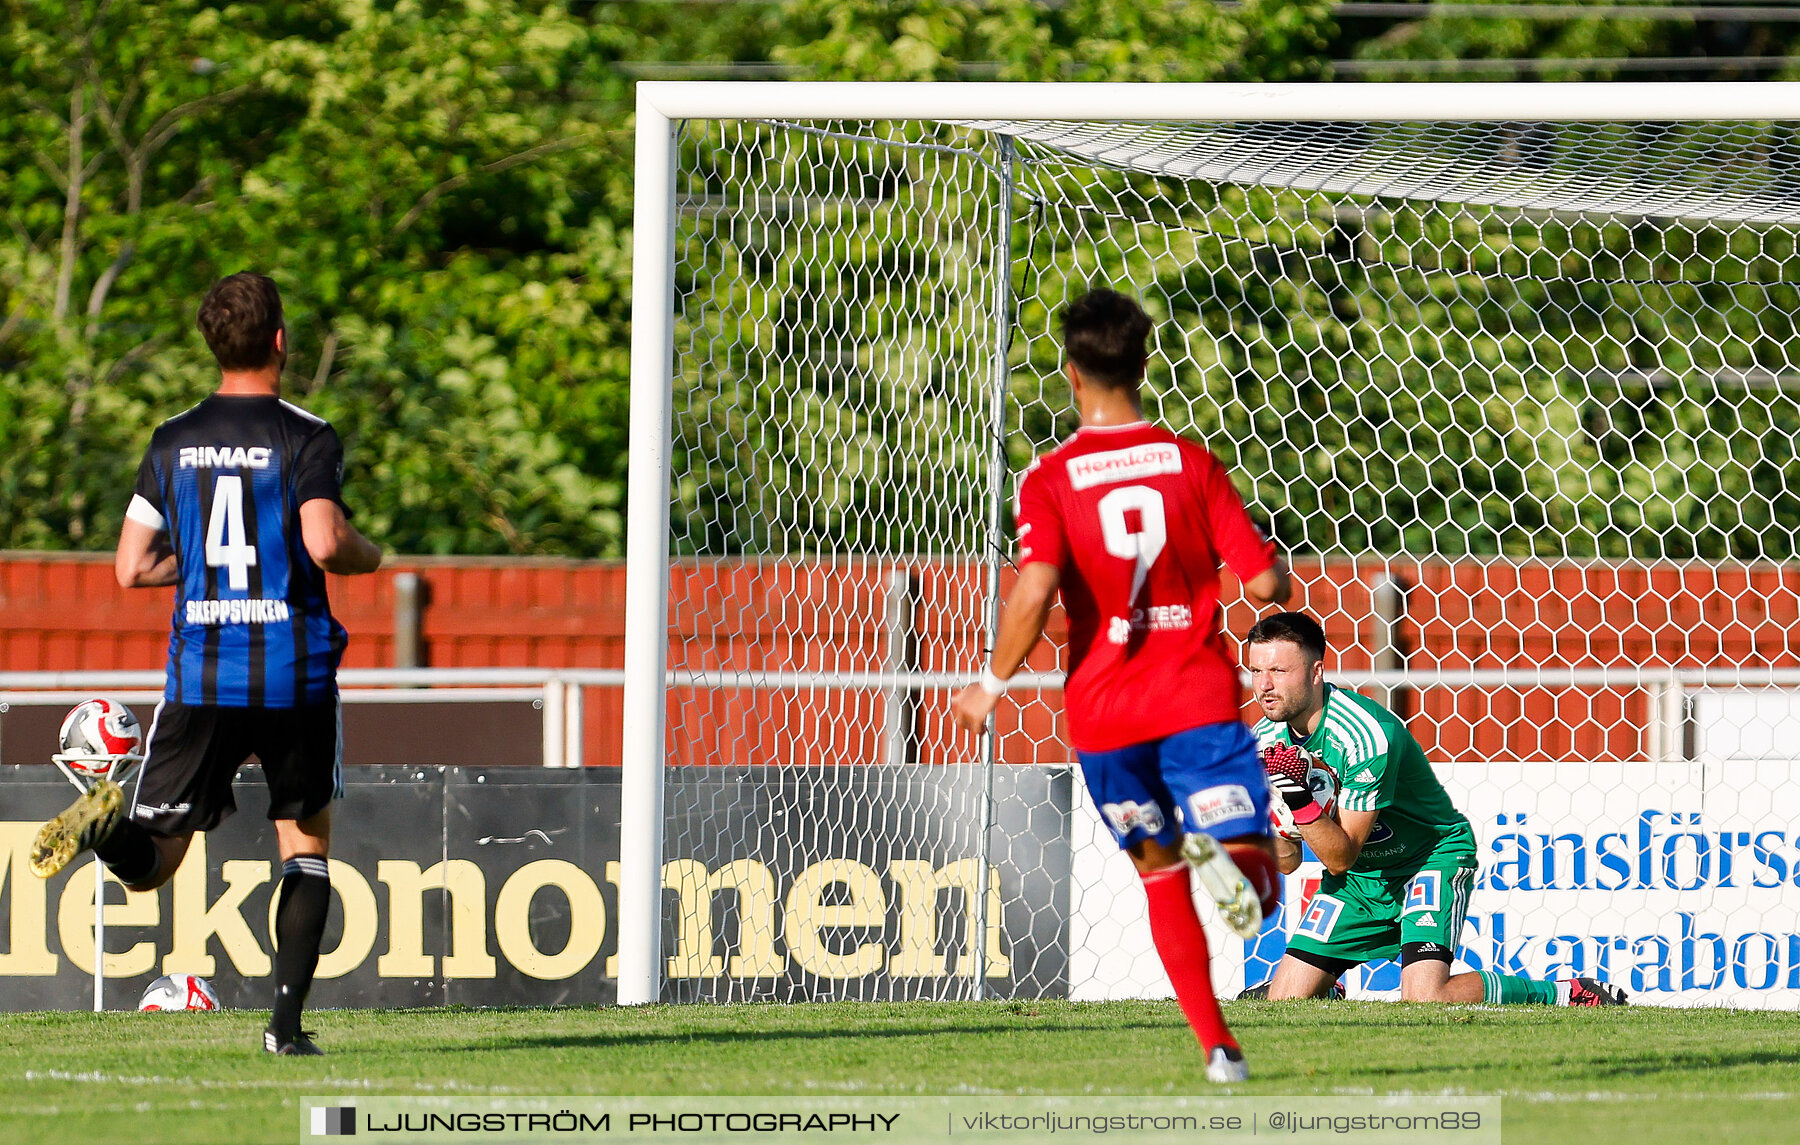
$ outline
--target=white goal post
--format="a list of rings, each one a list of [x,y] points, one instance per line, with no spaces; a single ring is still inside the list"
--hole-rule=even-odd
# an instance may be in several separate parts
[[[1195,197],[1213,194],[1219,188],[1273,186],[1288,194],[1298,189],[1335,195],[1349,213],[1370,209],[1396,195],[1423,196],[1420,185],[1431,185],[1436,178],[1447,186],[1450,202],[1469,202],[1469,184],[1434,174],[1430,161],[1404,158],[1379,171],[1358,167],[1359,157],[1332,152],[1321,169],[1295,176],[1294,162],[1304,161],[1316,140],[1301,134],[1264,153],[1257,169],[1237,171],[1209,142],[1185,140],[1179,133],[1185,125],[1298,125],[1496,124],[1768,124],[1800,121],[1800,83],[1610,84],[1155,85],[1155,84],[1000,84],[1000,83],[887,84],[835,84],[835,83],[640,82],[637,101],[632,336],[631,338],[630,469],[628,490],[627,595],[623,702],[622,824],[620,841],[617,981],[620,1004],[651,1003],[668,998],[665,971],[669,953],[663,949],[671,921],[665,916],[665,787],[670,777],[670,729],[665,718],[677,693],[706,686],[711,678],[700,666],[668,664],[673,618],[671,613],[671,574],[678,560],[721,554],[727,549],[752,559],[788,551],[814,553],[823,557],[834,555],[828,542],[808,537],[781,546],[738,543],[751,526],[737,521],[723,521],[716,534],[726,539],[715,544],[692,539],[679,518],[672,521],[671,502],[682,493],[681,482],[693,475],[675,470],[674,422],[681,290],[695,286],[692,281],[678,281],[678,195],[684,182],[680,168],[681,134],[685,124],[758,122],[803,136],[813,125],[834,124],[835,138],[857,148],[866,141],[858,124],[917,122],[926,125],[978,125],[999,141],[996,162],[1001,168],[1016,161],[1018,146],[1041,147],[1045,186],[1062,177],[1056,163],[1086,161],[1108,173],[1093,185],[1125,205],[1116,208],[1136,224],[1163,226],[1166,216],[1180,216],[1166,227],[1166,234],[1153,241],[1197,243],[1200,230],[1181,221]],[[1008,373],[1024,357],[1037,358],[1051,351],[1044,316],[1057,302],[1056,289],[1046,287],[1041,295],[1015,290],[1013,262],[999,256],[1000,274],[953,280],[996,293],[957,319],[967,332],[967,345],[939,351],[945,361],[982,375],[970,392],[991,403],[968,426],[939,430],[923,436],[927,439],[917,449],[936,448],[954,440],[960,450],[994,447],[987,455],[958,462],[991,481],[988,488],[976,492],[985,516],[960,548],[947,542],[926,555],[953,554],[968,562],[970,599],[979,599],[982,615],[978,619],[990,626],[997,607],[1003,548],[1009,540],[1004,530],[1005,492],[1010,487],[1015,463],[1008,459],[1009,407],[1021,399],[1009,390]],[[1678,169],[1671,177],[1676,190],[1667,193],[1644,171],[1564,200],[1556,198],[1559,191],[1525,202],[1514,184],[1484,186],[1482,202],[1530,219],[1533,228],[1576,224],[1581,219],[1607,214],[1629,221],[1643,217],[1686,216],[1745,221],[1756,226],[1776,226],[1791,229],[1800,222],[1800,197],[1789,196],[1786,186],[1770,191],[1762,174],[1710,182]],[[1518,548],[1529,543],[1484,519],[1467,526],[1471,537],[1483,529],[1494,533],[1493,542],[1472,540],[1464,550],[1450,555],[1505,566],[1509,578],[1525,556],[1550,562],[1613,559],[1617,577],[1652,568],[1658,573],[1673,569],[1679,574],[1683,561],[1697,562],[1711,553],[1698,525],[1704,513],[1670,508],[1672,527],[1692,530],[1694,551],[1630,540],[1614,542],[1606,536],[1595,535],[1592,549],[1577,545]],[[893,866],[896,887],[914,888],[920,878],[967,896],[963,905],[969,916],[968,935],[961,958],[973,957],[978,968],[971,985],[976,997],[988,978],[987,958],[1004,957],[993,941],[979,938],[996,925],[989,912],[998,910],[998,898],[981,892],[986,882],[990,835],[995,809],[993,736],[983,749],[987,785],[954,806],[978,817],[974,876],[947,865],[933,872],[928,862],[922,873],[911,867]],[[865,688],[878,697],[877,703],[901,703],[893,698],[924,688],[942,689],[965,673],[976,672],[978,660],[940,664],[910,662],[904,656],[888,658],[892,672],[869,671],[866,663],[813,663],[803,667],[799,677],[781,675],[771,664],[765,685],[769,687]],[[1375,530],[1351,553],[1377,553],[1385,558],[1403,554],[1423,563],[1435,558],[1428,529],[1444,527],[1433,507],[1407,508],[1404,513],[1417,513],[1416,520],[1380,502],[1378,494],[1371,492],[1382,481],[1369,470],[1361,479],[1368,485],[1344,485],[1348,499],[1376,496],[1374,516],[1386,514],[1393,528],[1385,534]],[[1779,331],[1733,337],[1728,347],[1722,339],[1716,362],[1707,358],[1710,384],[1741,386],[1746,392],[1786,394],[1792,382],[1786,373],[1757,358],[1754,343],[1779,339]],[[1447,240],[1433,237],[1438,220],[1383,224],[1386,229],[1363,232],[1360,239],[1383,259],[1405,232],[1413,235],[1415,251],[1430,243],[1456,244],[1455,257],[1466,259],[1470,277],[1479,277],[1488,255],[1481,226],[1464,236],[1451,219]],[[881,909],[905,918],[898,925],[923,926],[929,914],[929,934],[936,935],[938,914],[947,900],[931,899],[931,905],[901,904],[899,890],[879,910],[856,898],[858,892],[853,884],[841,897],[819,891],[820,909],[833,913],[831,926],[853,931],[859,924],[878,927]],[[1004,249],[1018,221],[1013,215],[1012,183],[1004,195],[969,224],[968,248],[991,256],[990,239]],[[726,138],[715,166],[686,177],[694,187],[709,179],[757,178],[766,158]],[[913,543],[910,539],[884,540],[872,509],[858,509],[858,541],[837,551],[846,562],[891,553],[911,556],[912,551],[892,547]],[[1656,370],[1670,367],[1645,365],[1627,353],[1623,365],[1597,354],[1586,369],[1606,370],[1608,386],[1623,388],[1627,378],[1652,395],[1660,384]],[[1687,880],[1686,834],[1650,837],[1646,871],[1667,860],[1671,887]],[[1787,546],[1727,539],[1724,544],[1732,570],[1755,570],[1789,555]],[[1604,488],[1569,494],[1574,514],[1568,521],[1555,506],[1534,526],[1542,532],[1583,533],[1588,502],[1610,495]],[[1358,363],[1353,373],[1390,371],[1403,374],[1412,368],[1409,361],[1384,348],[1369,350],[1361,345],[1333,349],[1343,360]],[[1694,273],[1708,282],[1752,283],[1763,289],[1755,268],[1741,274],[1734,266],[1730,274],[1715,273],[1722,260],[1741,257],[1737,254],[1692,255],[1696,263],[1712,259]],[[1498,275],[1534,274],[1531,261],[1540,234],[1493,254],[1505,268]],[[1477,761],[1479,766],[1498,768],[1491,782],[1537,784],[1543,773],[1511,756],[1501,762]],[[1436,448],[1449,460],[1472,463],[1483,459],[1480,435],[1452,438],[1453,427]],[[1040,388],[1030,400],[1035,425],[1068,428],[1066,420],[1060,420],[1053,390]],[[812,464],[853,474],[867,461],[844,453],[806,454],[803,449],[792,456],[812,456]],[[746,441],[760,430],[758,416],[768,416],[768,410],[737,409],[728,431]],[[815,940],[817,958],[831,965],[853,961],[858,956],[854,938],[847,947]],[[825,416],[812,395],[796,391],[782,407],[796,419]],[[1718,865],[1728,866],[1733,843],[1730,830],[1723,842],[1703,840],[1709,873]],[[1253,204],[1244,207],[1244,216],[1258,226],[1283,224],[1278,203],[1274,208]],[[738,463],[730,458],[717,463],[731,481],[767,485],[775,476],[760,471],[746,474],[732,469]],[[711,939],[710,882],[701,885],[699,910],[704,917],[692,923],[692,931]],[[1649,746],[1646,757],[1652,762],[1679,755],[1670,738],[1679,740],[1679,732],[1658,733],[1662,738]],[[937,139],[904,140],[902,146],[944,154],[952,167],[963,160]],[[960,180],[945,194],[975,200],[979,174],[945,176],[947,180]],[[702,429],[694,440],[713,441],[716,424],[708,419],[724,416],[724,405],[702,409]],[[1617,670],[1622,666],[1601,658],[1560,665],[1563,670]],[[1764,518],[1752,518],[1718,526],[1732,537],[1750,534]],[[1746,934],[1736,942],[1753,955],[1762,949],[1762,938],[1779,946],[1776,935]],[[1031,303],[1031,321],[1038,324],[1025,334],[1014,335],[1020,301]],[[1719,967],[1728,987],[1732,970],[1732,935],[1725,933]],[[868,187],[885,177],[879,163],[845,177],[865,179]],[[786,371],[793,366],[787,354],[807,351],[768,350],[766,359]],[[1634,144],[1616,138],[1594,152],[1599,156],[1621,154]],[[1082,263],[1082,270],[1131,263],[1135,247],[1109,265],[1103,258]],[[899,582],[883,581],[893,601],[894,593],[933,592],[933,585],[892,587]],[[1598,716],[1571,717],[1571,735],[1579,740],[1585,724],[1597,724]],[[1377,673],[1385,689],[1391,681],[1412,681],[1412,686],[1433,686],[1403,674]],[[856,257],[822,240],[820,259]],[[1775,464],[1748,477],[1752,488],[1784,469]],[[743,209],[747,216],[757,208],[745,206],[749,196],[734,197],[717,211]],[[1645,939],[1620,937],[1617,957],[1623,962],[1635,941],[1642,948]],[[1783,269],[1794,265],[1786,247],[1766,257]],[[1649,711],[1668,710],[1669,691],[1655,691]],[[813,503],[802,496],[776,503],[807,513]],[[1695,150],[1686,161],[1706,165],[1717,160],[1714,152]],[[1602,966],[1613,949],[1610,938],[1595,941]],[[1510,344],[1504,328],[1495,334],[1496,352],[1504,356]],[[1102,129],[1108,125],[1156,125],[1109,135]],[[886,494],[905,496],[903,475],[894,477]],[[1654,266],[1641,281],[1666,281],[1666,268]],[[1679,165],[1688,153],[1669,143],[1668,162]],[[1744,149],[1746,164],[1769,149],[1761,143]],[[763,666],[753,660],[728,666],[755,675]],[[846,190],[833,183],[831,194],[876,196],[882,192]],[[1200,371],[1208,365],[1190,349],[1182,360]],[[1513,669],[1522,687],[1551,687]],[[1446,287],[1442,283],[1420,287],[1412,303]],[[719,257],[707,250],[691,254],[693,267]],[[704,365],[713,351],[705,347],[690,350],[690,357]],[[1800,379],[1800,351],[1785,359]],[[1519,342],[1521,355],[1538,355],[1535,343]],[[1618,196],[1640,194],[1645,197],[1636,209]],[[1556,845],[1547,840],[1547,865],[1557,861]],[[1735,889],[1728,874],[1719,894],[1729,898]],[[872,588],[858,581],[857,593],[879,595],[880,586]],[[1687,779],[1668,778],[1665,785],[1671,793]],[[1298,499],[1281,507],[1297,515],[1302,513]],[[1600,844],[1594,845],[1594,868],[1603,866]],[[1367,665],[1370,669],[1397,669],[1396,665],[1379,661]],[[1722,666],[1717,659],[1696,666],[1717,672]],[[909,300],[906,305],[915,307],[934,305],[931,299]],[[1296,534],[1312,535],[1305,520],[1295,525]],[[1247,257],[1281,258],[1281,253],[1251,252]],[[1456,504],[1443,509],[1444,519],[1455,521]],[[1663,135],[1646,135],[1652,146],[1662,146]],[[1737,859],[1748,868],[1749,842]],[[1692,927],[1669,941],[1690,941]],[[710,314],[707,321],[725,323],[731,316]],[[931,508],[951,513],[957,509],[949,502]],[[1301,334],[1292,335],[1293,345],[1310,345]],[[687,580],[700,576],[693,568],[682,566]],[[704,962],[711,950],[687,952]],[[1271,280],[1282,273],[1279,269],[1258,272]],[[1523,496],[1501,488],[1492,497]],[[1296,478],[1281,478],[1281,489],[1294,486]],[[1544,414],[1547,420],[1563,415],[1560,407]],[[1669,309],[1660,301],[1643,304],[1650,309]],[[726,683],[741,688],[747,678],[736,677]],[[1400,485],[1412,480],[1402,474],[1389,479]],[[1595,676],[1596,685],[1602,689],[1616,686]],[[1074,803],[1085,802],[1076,781]],[[754,250],[740,256],[747,262],[759,257]],[[1462,666],[1447,664],[1429,666],[1429,671]],[[893,570],[883,565],[878,576],[891,577]],[[1568,415],[1580,422],[1585,406]],[[947,267],[936,268],[948,277],[959,272]],[[1741,256],[1748,263],[1761,256],[1757,252]],[[840,173],[822,172],[821,180],[837,178]],[[1688,767],[1692,752],[1675,761]],[[1582,864],[1587,865],[1587,843],[1582,843]],[[804,720],[788,711],[780,719]],[[1746,970],[1744,976],[1758,978],[1760,970]],[[1421,327],[1429,326],[1431,319],[1418,315]],[[1680,465],[1681,459],[1669,453],[1670,465]],[[1485,771],[1470,782],[1488,782]],[[1044,677],[1040,682],[1055,687],[1054,677]],[[1070,208],[1073,213],[1088,209],[1082,203]],[[1632,469],[1626,477],[1636,481],[1640,473]],[[939,384],[934,375],[919,384]],[[1678,693],[1673,711],[1683,711]],[[1238,241],[1239,235],[1225,235],[1225,242]],[[936,939],[924,940],[930,954]],[[1640,281],[1620,271],[1621,280]],[[1447,288],[1453,293],[1460,288],[1451,280]],[[1695,844],[1694,863],[1699,861],[1699,843]],[[1554,566],[1546,575],[1563,576]],[[910,274],[904,267],[893,270],[895,274]],[[1730,249],[1731,235],[1720,240]],[[1523,270],[1504,261],[1512,257]],[[1578,367],[1562,363],[1565,373]],[[1655,436],[1654,427],[1638,431]],[[1642,478],[1654,486],[1656,475]],[[1044,131],[1034,132],[1032,125],[1044,125]],[[1596,320],[1603,325],[1609,319],[1603,314]],[[1472,819],[1484,810],[1471,808]],[[1244,365],[1244,377],[1255,371]],[[728,430],[716,430],[721,441]],[[1333,305],[1355,306],[1354,300]],[[1054,761],[1054,753],[1038,757]],[[1663,949],[1664,960],[1675,957]],[[1186,408],[1197,408],[1191,397]],[[1631,467],[1620,462],[1621,473]]]

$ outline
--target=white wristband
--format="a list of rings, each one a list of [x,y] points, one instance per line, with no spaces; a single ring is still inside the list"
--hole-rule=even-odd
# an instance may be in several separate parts
[[[990,666],[984,668],[978,684],[981,689],[991,696],[997,697],[1003,695],[1008,690],[1009,680],[1001,678],[995,674]]]

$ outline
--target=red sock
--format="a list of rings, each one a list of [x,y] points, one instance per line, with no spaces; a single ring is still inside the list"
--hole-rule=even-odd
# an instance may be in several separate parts
[[[1174,989],[1179,1004],[1204,1049],[1237,1045],[1221,1014],[1211,984],[1208,944],[1192,898],[1189,866],[1183,864],[1141,874],[1149,909],[1149,919],[1155,946]]]
[[[1231,844],[1226,847],[1227,853],[1260,897],[1264,919],[1272,919],[1281,904],[1282,884],[1278,865],[1275,859],[1261,848],[1247,844]]]

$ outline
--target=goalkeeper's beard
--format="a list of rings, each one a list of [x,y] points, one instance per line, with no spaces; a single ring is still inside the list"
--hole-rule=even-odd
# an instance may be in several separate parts
[[[1275,723],[1288,724],[1293,722],[1296,718],[1307,714],[1310,709],[1311,695],[1298,698],[1287,698],[1272,694],[1266,701],[1263,697],[1257,697],[1258,707],[1266,718]]]

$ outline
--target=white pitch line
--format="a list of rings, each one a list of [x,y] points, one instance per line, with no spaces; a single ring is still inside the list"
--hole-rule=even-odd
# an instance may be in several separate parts
[[[1782,1092],[1745,1093],[1741,1094],[1680,1092],[1654,1093],[1632,1093],[1605,1091],[1590,1091],[1583,1093],[1559,1093],[1551,1091],[1526,1091],[1506,1090],[1495,1095],[1538,1103],[1614,1103],[1630,1101],[1694,1100],[1703,1101],[1734,1100],[1769,1101],[1786,1101],[1794,1099],[1794,1094]]]
[[[60,1116],[66,1113],[122,1112],[145,1113],[161,1110],[195,1110],[232,1111],[242,1107],[230,1102],[204,1102],[193,1098],[183,1101],[97,1102],[85,1099],[77,1109],[70,1109],[57,1105],[15,1105],[8,1108],[11,1113],[38,1116]]]
[[[1790,1101],[1797,1095],[1778,1091],[1732,1094],[1681,1092],[1657,1093],[1637,1093],[1617,1091],[1600,1091],[1572,1092],[1511,1090],[1485,1091],[1456,1087],[1434,1090],[1395,1089],[1377,1093],[1369,1087],[1338,1087],[1330,1091],[1336,1095],[1379,1098],[1392,1097],[1493,1097],[1515,1098],[1535,1103],[1615,1103],[1637,1101],[1687,1100],[1713,1101],[1722,1098],[1737,1100]]]
[[[112,1075],[99,1071],[27,1070],[22,1077],[26,1081],[68,1081],[133,1086],[178,1086],[219,1089],[298,1088],[303,1084],[298,1080],[266,1079],[240,1079],[236,1080],[177,1078],[154,1075]],[[333,1087],[372,1090],[408,1090],[430,1092],[449,1090],[494,1094],[514,1094],[523,1092],[514,1087],[473,1085],[454,1081],[435,1082],[364,1078],[329,1077],[305,1082],[305,1086],[329,1085]]]

